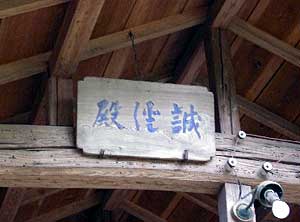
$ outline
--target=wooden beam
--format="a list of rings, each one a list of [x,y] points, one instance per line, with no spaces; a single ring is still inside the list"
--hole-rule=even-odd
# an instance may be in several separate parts
[[[167,220],[168,218],[177,207],[182,199],[184,197],[180,194],[182,193],[176,193],[175,195],[170,202],[166,208],[161,214],[161,218],[165,219]]]
[[[106,210],[110,210],[110,211],[120,207],[121,202],[125,200],[131,200],[137,192],[138,191],[130,190],[114,190],[111,195],[109,199],[105,205],[104,208]]]
[[[34,188],[32,189],[26,189],[26,194],[25,194],[21,205],[23,206],[32,203],[36,201],[39,201],[45,199],[47,197],[62,191],[61,189],[45,189],[41,188],[41,189]]]
[[[218,27],[223,28],[227,28],[231,22],[232,20],[238,13],[242,7],[246,0],[217,0],[216,3],[215,8],[217,8],[213,10],[217,11],[217,15],[215,15],[215,18],[213,22],[213,27],[217,28]]]
[[[157,21],[152,22],[108,35],[94,39],[90,41],[87,48],[80,59],[82,61],[91,58],[123,48],[130,46],[131,42],[128,36],[128,32],[131,31],[135,34],[136,38],[135,40],[137,44],[146,41],[166,35],[201,24],[205,21],[206,17],[205,9],[202,13],[192,11],[167,17]],[[3,65],[0,66],[0,85],[42,73],[47,71],[47,63],[52,52],[48,52],[32,57]]]
[[[246,99],[238,95],[237,100],[238,104],[241,110],[244,114],[257,121],[267,126],[281,134],[282,134],[292,139],[300,141],[300,127],[269,111],[261,106],[249,101]]]
[[[223,182],[236,182],[236,175],[244,185],[256,185],[265,179],[259,176],[261,165],[264,161],[272,162],[275,170],[269,179],[281,183],[285,190],[286,199],[291,202],[299,203],[300,197],[299,177],[300,173],[300,144],[295,142],[287,142],[271,139],[266,139],[249,136],[241,142],[235,145],[235,137],[230,135],[216,134],[216,142],[217,154],[212,160],[204,163],[185,163],[144,160],[104,159],[99,160],[96,156],[85,156],[78,149],[74,148],[74,139],[71,133],[73,128],[63,127],[50,127],[48,131],[44,129],[34,130],[36,126],[21,127],[17,125],[14,130],[12,126],[6,128],[1,126],[0,135],[0,187],[14,187],[18,186],[27,187],[62,188],[96,188],[119,189],[162,190],[188,192],[212,194],[216,194]],[[224,168],[228,157],[232,155],[232,150],[236,150],[235,155],[239,165],[234,174],[227,174]],[[60,143],[66,144],[62,147]],[[59,142],[63,137],[64,141]]]
[[[101,203],[101,201],[100,196],[96,195],[94,195],[84,199],[76,201],[62,207],[55,209],[51,211],[37,216],[24,221],[25,222],[39,222],[41,221],[46,222],[50,222],[57,221],[71,215],[73,215],[82,211],[88,209]]]
[[[146,222],[166,222],[168,221],[162,218],[161,218],[148,210],[145,209],[130,201],[126,200],[123,203],[122,201],[121,208],[124,210],[128,213]]]
[[[8,188],[4,199],[1,205],[0,212],[0,221],[11,222],[13,222],[21,205],[26,189],[20,188]]]
[[[242,195],[243,196],[252,191],[250,186],[241,185],[241,187],[238,186],[240,185],[234,184],[225,183],[225,184],[220,193],[218,199],[218,203],[219,221],[222,222],[234,222],[238,221],[232,216],[232,208],[236,203],[236,202],[240,200],[239,197],[239,192],[241,189]],[[246,198],[243,200],[250,202],[252,197],[251,195]],[[256,221],[255,216],[252,222]],[[254,213],[254,208],[252,205],[252,207]]]
[[[60,4],[65,3],[71,1],[69,0],[10,0],[8,1],[1,1],[0,4],[0,19],[13,16],[20,14],[29,12],[43,8],[49,7]]]
[[[186,199],[192,202],[200,207],[205,209],[210,212],[214,214],[217,214],[218,211],[217,206],[217,201],[208,196],[203,194],[199,196],[199,193],[197,197],[194,195],[187,193],[181,193],[182,196]]]
[[[230,30],[234,33],[243,38],[267,50],[276,55],[297,66],[300,67],[300,51],[287,43],[283,42],[282,40],[278,39],[267,33],[257,28],[245,21],[236,17],[232,21],[228,28]]]
[[[72,126],[73,124],[73,105],[74,101],[73,92],[73,80],[71,79],[63,79],[55,77],[51,77],[48,81],[48,114],[49,124],[53,126],[57,125],[62,126]]]
[[[230,53],[230,47],[224,32],[219,29],[212,29],[205,41],[205,45],[207,61],[209,76],[210,87],[214,93],[215,97],[216,109],[216,116],[217,120],[216,127],[221,133],[238,135],[237,134],[240,129],[240,125],[239,114],[237,105],[236,100],[236,93],[234,77],[234,71]]]
[[[66,77],[70,78],[76,71],[78,65],[80,61],[80,56],[87,46],[93,30],[96,23],[101,10],[104,4],[104,0],[73,0],[70,4],[66,13],[64,21],[61,29],[52,55],[50,61],[49,69],[52,76]]]

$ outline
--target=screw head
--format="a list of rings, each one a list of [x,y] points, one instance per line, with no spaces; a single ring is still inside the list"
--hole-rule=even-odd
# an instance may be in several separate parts
[[[245,139],[247,135],[244,131],[239,131],[238,136],[240,139]]]
[[[271,172],[273,168],[272,164],[270,162],[266,162],[264,163],[263,163],[262,167],[264,171],[269,172]]]
[[[229,158],[227,162],[227,163],[230,168],[232,168],[236,167],[237,163],[237,160],[234,158]]]

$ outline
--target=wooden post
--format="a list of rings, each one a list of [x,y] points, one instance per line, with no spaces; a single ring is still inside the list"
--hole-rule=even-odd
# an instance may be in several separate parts
[[[232,208],[237,202],[239,200],[240,190],[241,188],[242,196],[244,196],[251,191],[251,187],[249,186],[242,185],[239,189],[239,185],[226,183],[222,189],[219,195],[218,200],[218,205],[219,221],[222,222],[237,222],[237,221],[232,215]],[[246,200],[248,204],[251,200],[252,196],[250,194],[248,197],[243,200]],[[253,222],[255,222],[255,216]],[[253,205],[252,208],[254,210]]]
[[[237,133],[240,129],[240,123],[239,118],[238,107],[236,101],[234,77],[234,71],[233,66],[231,60],[230,51],[228,42],[224,32],[219,29],[213,29],[209,31],[209,32],[205,40],[205,46],[207,61],[209,76],[210,87],[213,92],[215,96],[216,118],[216,129],[221,132],[225,134],[232,134],[237,135]]]
[[[209,32],[205,40],[205,46],[207,61],[209,76],[210,87],[213,92],[215,97],[216,129],[225,134],[231,134],[236,135],[240,129],[240,123],[238,110],[238,106],[236,100],[236,92],[234,78],[234,68],[231,59],[229,43],[228,42],[224,32],[219,29],[211,29]],[[220,222],[232,222],[236,221],[232,216],[232,207],[239,199],[239,191],[241,188],[243,195],[251,191],[251,187],[247,186],[231,184],[226,183],[219,195],[218,204],[218,209]],[[255,214],[254,216],[254,222],[255,220]]]

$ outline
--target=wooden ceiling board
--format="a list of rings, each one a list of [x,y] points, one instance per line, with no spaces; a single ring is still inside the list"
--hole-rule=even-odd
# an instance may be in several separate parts
[[[182,12],[187,2],[186,0],[182,1],[170,0],[171,1],[149,0],[137,0],[136,4],[128,21],[126,28],[132,27],[156,20],[160,19],[167,16],[176,14]],[[126,48],[114,52],[109,64],[106,69],[105,73],[105,77],[116,77],[127,78],[129,79],[135,76],[134,73],[135,73],[133,55],[132,48]],[[140,72],[146,77],[151,71],[154,63],[162,48],[165,44],[168,38],[169,37],[165,36],[160,38],[156,39],[140,44],[136,46],[139,63]]]
[[[23,81],[13,82],[0,86],[0,108],[1,106],[0,113],[0,121],[16,115],[17,114],[24,113],[30,111],[32,107],[35,95],[37,91],[37,87],[39,84],[40,80],[39,76],[35,76],[35,77],[22,80]]]
[[[157,215],[161,215],[162,213],[168,205],[169,203],[172,199],[175,194],[176,193],[171,192],[155,191],[144,191],[140,197],[137,203],[140,206],[148,210]]]
[[[63,16],[65,8],[65,4],[55,6],[48,8],[44,8],[39,10],[10,17],[3,19],[0,26],[0,64],[3,64],[23,58],[28,57],[47,51],[52,48]],[[34,77],[21,80],[4,85],[1,85],[0,106],[2,108],[0,111],[0,119],[10,117],[31,110],[38,87],[40,83],[40,79],[39,75]]]
[[[55,6],[48,8],[44,8],[39,10],[10,17],[3,19],[0,28],[0,64],[3,64],[18,60],[18,59],[25,58],[41,53],[46,52],[52,49],[54,45],[58,32],[60,26],[64,16],[66,4]]]
[[[103,8],[100,14],[92,35],[92,39],[116,32],[124,30],[129,17],[134,6],[137,0],[130,0],[126,1],[120,0],[112,0],[110,1],[105,1]],[[84,76],[103,76],[107,65],[109,63],[112,53],[107,53],[107,54],[99,56],[80,62],[77,72],[75,76],[76,79],[83,79]]]
[[[241,120],[241,129],[244,131],[249,134],[261,135],[265,136],[270,137],[280,138],[281,135],[270,128],[257,121],[250,118],[251,117],[244,116]]]
[[[28,204],[21,206],[18,210],[18,212],[15,218],[14,222],[23,222],[30,219],[31,218],[35,216],[38,212],[40,205],[41,202],[39,201],[35,201]]]
[[[168,219],[168,222],[182,222],[182,221],[186,222],[205,221],[210,221],[214,216],[215,215],[209,212],[204,209],[203,209],[191,202],[185,199],[183,199],[179,204],[173,213]]]
[[[270,60],[274,57],[271,53],[252,44],[246,41],[242,41],[238,49],[232,49],[233,53],[233,58],[236,71],[237,74],[236,77],[238,94],[245,95],[247,94],[247,98],[251,99],[255,99],[259,93],[259,91],[253,91],[257,95],[252,96],[246,93],[252,86],[268,64]],[[249,19],[249,22],[253,24],[257,27],[272,34],[273,35],[279,37],[285,41],[289,37],[290,33],[294,32],[295,21],[298,21],[300,14],[295,12],[300,10],[300,2],[295,0],[295,1],[290,0],[288,1],[280,0],[276,0],[271,2],[262,13],[260,8],[257,7],[260,16],[259,18],[252,16]],[[295,13],[291,13],[291,7],[293,9]],[[253,14],[257,14],[254,10]],[[252,17],[255,19],[252,22]]]
[[[159,76],[168,75],[173,76],[174,69],[176,66],[178,61],[184,52],[187,45],[190,39],[195,32],[195,29],[199,28],[198,27],[198,25],[197,27],[186,30],[180,31],[180,32],[169,35],[169,37],[166,43],[162,49],[153,66],[151,71],[151,75],[155,76]]]
[[[264,0],[253,0],[251,1],[246,1],[245,3],[240,10],[237,15],[240,19],[241,18],[245,20],[248,20],[249,18],[253,13],[257,6],[261,8],[261,2]],[[239,47],[243,40],[242,39],[231,32],[229,31],[226,32],[228,40],[232,46],[231,49],[233,55],[234,53],[238,47]],[[200,67],[197,75],[196,82],[201,82],[206,81],[206,80],[208,77],[207,66],[206,61],[207,60],[203,61],[201,66]],[[255,16],[256,19],[259,16]]]
[[[41,206],[39,210],[38,215],[41,215],[46,213],[57,208],[64,206],[78,200],[84,199],[83,198],[88,190],[86,189],[66,189],[54,194],[50,196],[46,197]]]
[[[152,67],[151,74],[154,76],[161,76],[169,73],[172,77],[178,61],[183,54],[186,48],[189,41],[195,33],[195,31],[200,27],[193,28],[169,35],[165,45],[163,46]],[[203,13],[203,11],[207,11],[207,9],[209,2],[206,0],[189,0],[183,10],[184,11],[199,9],[199,13]]]

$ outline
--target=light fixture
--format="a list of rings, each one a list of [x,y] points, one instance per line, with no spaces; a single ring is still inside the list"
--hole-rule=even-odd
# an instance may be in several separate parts
[[[272,181],[265,181],[258,185],[256,195],[256,199],[264,206],[268,208],[272,208],[272,212],[275,217],[281,219],[288,217],[290,210],[288,204],[283,201],[282,202],[283,193],[283,189],[280,184],[277,183]]]
[[[249,222],[253,221],[254,215],[254,211],[251,207],[256,199],[264,206],[268,208],[272,208],[272,212],[275,217],[279,219],[285,219],[290,214],[290,209],[288,205],[282,200],[283,194],[283,189],[280,184],[272,181],[265,181],[260,184],[252,191],[246,195],[236,202],[232,209],[232,214],[237,221],[244,222]],[[245,199],[251,194],[252,196],[251,201]]]

